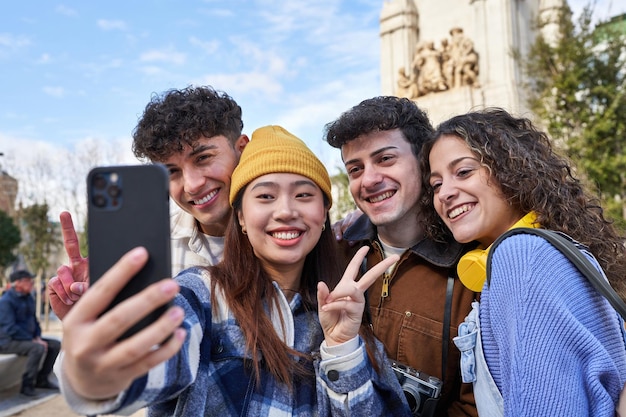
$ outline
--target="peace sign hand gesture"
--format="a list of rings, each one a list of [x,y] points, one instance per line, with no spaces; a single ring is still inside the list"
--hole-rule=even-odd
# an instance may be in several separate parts
[[[349,264],[341,280],[331,293],[324,282],[318,282],[317,293],[319,318],[325,337],[328,346],[338,345],[354,338],[358,333],[362,320],[365,303],[364,293],[378,277],[384,273],[389,267],[399,260],[399,255],[392,255],[374,266],[357,281],[354,280],[358,275],[360,266],[370,247],[365,246],[359,249]]]

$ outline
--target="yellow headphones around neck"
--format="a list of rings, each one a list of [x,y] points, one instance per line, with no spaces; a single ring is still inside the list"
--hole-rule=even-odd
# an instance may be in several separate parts
[[[486,262],[491,245],[485,249],[481,248],[475,249],[468,252],[462,256],[457,265],[457,271],[459,278],[465,287],[475,292],[481,292],[484,283],[486,279]],[[521,227],[536,228],[541,226],[536,220],[537,218],[536,213],[530,212],[512,226],[508,230]]]

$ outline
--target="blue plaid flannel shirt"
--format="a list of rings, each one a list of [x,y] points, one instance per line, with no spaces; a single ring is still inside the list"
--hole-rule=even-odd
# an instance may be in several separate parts
[[[184,326],[188,332],[188,336],[180,352],[172,358],[154,368],[145,376],[135,380],[129,389],[110,401],[96,402],[78,398],[71,393],[71,387],[62,384],[66,399],[75,411],[85,414],[130,414],[147,405],[149,416],[352,416],[411,416],[401,388],[386,358],[382,344],[378,343],[377,355],[382,368],[380,373],[375,372],[359,339],[359,348],[352,353],[341,357],[320,359],[319,350],[324,336],[315,311],[307,311],[303,308],[300,296],[296,295],[289,304],[283,297],[280,307],[286,322],[284,340],[297,350],[317,357],[314,364],[308,364],[312,376],[296,381],[293,391],[264,371],[259,385],[250,372],[249,357],[244,351],[243,334],[219,293],[217,309],[212,309],[209,273],[201,268],[190,268],[176,278],[182,289],[174,302],[185,310]],[[274,326],[281,335],[281,326]]]

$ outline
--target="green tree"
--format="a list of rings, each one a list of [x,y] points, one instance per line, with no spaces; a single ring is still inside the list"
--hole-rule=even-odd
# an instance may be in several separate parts
[[[356,209],[356,207],[349,189],[349,182],[347,174],[344,169],[338,167],[337,169],[338,173],[330,177],[333,190],[333,206],[331,209],[331,223],[340,219],[344,218],[346,214]]]
[[[54,248],[60,244],[57,231],[53,223],[48,220],[48,214],[49,208],[47,203],[37,204],[24,208],[20,212],[20,217],[23,225],[24,235],[24,242],[21,248],[21,253],[30,269],[36,272],[36,276],[35,287],[37,296],[36,309],[37,318],[41,315],[41,299],[43,286],[42,281],[46,275],[46,271],[49,266],[49,260]],[[47,302],[45,308],[46,321],[45,322],[47,328],[48,320],[48,309],[49,305]]]
[[[54,225],[49,221],[48,216],[49,207],[47,203],[37,204],[21,209],[20,216],[24,226],[24,244],[22,245],[21,252],[24,257],[27,264],[40,275],[49,267],[49,259],[54,247],[60,244]]]
[[[587,5],[575,23],[570,8],[566,5],[560,12],[559,38],[552,44],[541,36],[536,39],[525,61],[525,70],[531,81],[528,86],[530,108],[538,116],[550,135],[579,168],[581,176],[596,186],[607,213],[623,231],[626,226],[626,116],[625,80],[626,76],[626,48],[625,35],[606,22],[593,25],[593,5]],[[539,21],[539,29],[548,22]]]
[[[4,268],[11,264],[16,258],[14,251],[18,246],[21,240],[20,232],[19,229],[9,215],[0,209],[0,267]]]

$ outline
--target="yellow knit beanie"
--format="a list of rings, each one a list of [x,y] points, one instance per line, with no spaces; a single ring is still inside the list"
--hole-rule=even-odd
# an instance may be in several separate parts
[[[243,150],[239,163],[232,174],[230,192],[230,201],[231,207],[239,191],[255,179],[263,175],[274,173],[292,173],[304,176],[315,182],[327,197],[332,206],[331,184],[328,172],[321,162],[307,146],[304,142],[280,126],[265,126],[254,131],[250,141]]]

